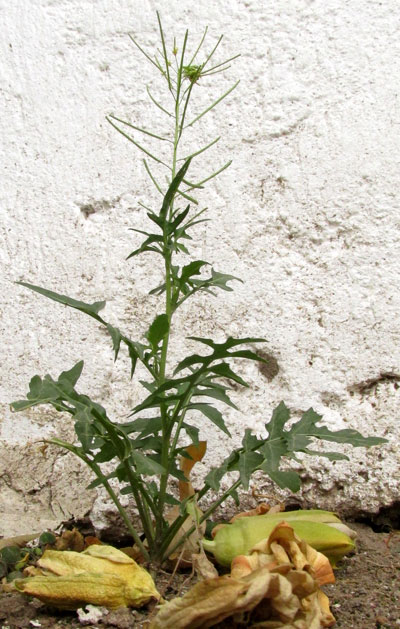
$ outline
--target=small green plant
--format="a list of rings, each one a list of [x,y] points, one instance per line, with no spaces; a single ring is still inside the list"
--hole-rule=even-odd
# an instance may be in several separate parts
[[[12,581],[17,578],[21,578],[24,568],[33,563],[42,555],[44,545],[54,543],[55,539],[55,535],[49,532],[43,532],[40,536],[36,545],[21,548],[16,545],[5,546],[0,549],[0,580],[5,577],[7,581]]]
[[[218,142],[220,138],[214,138],[205,145],[185,152],[181,147],[184,130],[194,127],[237,87],[238,80],[201,111],[193,111],[192,102],[197,89],[213,90],[207,78],[226,71],[237,55],[220,62],[213,62],[223,36],[200,61],[207,30],[191,55],[188,51],[188,31],[179,49],[174,38],[171,56],[158,15],[161,49],[153,56],[145,51],[132,36],[133,42],[165,83],[167,99],[157,98],[146,88],[150,100],[171,125],[171,133],[166,135],[144,129],[113,115],[108,116],[109,123],[145,154],[144,167],[161,198],[158,210],[143,205],[153,229],[145,232],[133,229],[145,236],[142,244],[131,252],[127,259],[149,252],[159,258],[164,270],[164,282],[150,291],[158,311],[142,341],[132,340],[99,315],[106,302],[86,303],[25,282],[19,284],[56,301],[87,314],[105,327],[111,337],[116,361],[122,345],[128,350],[132,377],[138,361],[148,373],[148,380],[142,383],[148,395],[130,411],[132,420],[121,423],[112,420],[103,407],[86,395],[77,392],[76,385],[83,368],[82,360],[55,380],[49,375],[32,377],[26,400],[14,402],[11,407],[17,412],[41,404],[49,404],[57,410],[73,415],[78,443],[68,443],[56,438],[48,441],[74,453],[90,467],[96,477],[89,487],[104,486],[145,558],[159,564],[194,531],[192,526],[176,541],[177,535],[196,502],[206,499],[206,508],[196,524],[205,520],[229,497],[237,498],[238,487],[248,488],[251,475],[260,469],[282,488],[287,487],[294,491],[300,489],[300,477],[293,471],[280,469],[281,458],[294,458],[296,453],[325,456],[332,460],[348,458],[341,453],[313,451],[309,446],[315,439],[367,447],[386,441],[375,437],[365,438],[354,430],[331,431],[319,423],[322,417],[310,409],[288,429],[289,411],[283,402],[275,409],[263,435],[259,437],[246,429],[241,447],[232,450],[228,457],[205,476],[203,484],[194,495],[179,502],[171,489],[171,479],[187,481],[178,463],[180,457],[190,458],[185,446],[199,444],[199,429],[193,418],[205,417],[229,439],[230,435],[222,414],[212,401],[235,407],[229,396],[230,385],[249,386],[231,367],[231,358],[268,362],[243,345],[263,342],[262,338],[230,338],[220,344],[208,338],[188,337],[201,345],[208,353],[190,354],[171,369],[170,341],[174,316],[187,300],[202,292],[214,294],[218,290],[230,291],[234,276],[217,271],[204,260],[192,260],[185,264],[179,263],[183,256],[188,255],[194,227],[205,220],[204,209],[197,210],[198,201],[193,195],[229,166],[229,161],[194,181],[189,173],[192,162]],[[138,134],[159,142],[170,150],[170,159],[158,155],[135,139]],[[140,518],[140,526],[134,526],[120,500],[120,493],[132,496]],[[236,472],[228,488],[221,492],[221,480],[230,472]],[[179,505],[178,514],[172,523],[165,518],[172,505]],[[167,181],[153,170],[153,166],[166,172]]]

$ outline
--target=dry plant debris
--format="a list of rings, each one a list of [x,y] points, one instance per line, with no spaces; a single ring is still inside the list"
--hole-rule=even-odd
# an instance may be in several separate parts
[[[176,598],[162,606],[151,624],[149,629],[191,629],[212,627],[229,618],[230,627],[239,627],[301,629],[317,629],[334,626],[335,620],[330,611],[328,598],[320,589],[320,584],[333,583],[335,579],[328,559],[296,536],[292,528],[287,523],[280,523],[268,537],[252,549],[248,556],[237,557],[232,565],[231,574],[200,581],[181,598]]]

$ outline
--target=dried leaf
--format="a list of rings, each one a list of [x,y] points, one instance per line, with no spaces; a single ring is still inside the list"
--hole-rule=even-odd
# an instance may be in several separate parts
[[[189,496],[194,495],[194,490],[190,481],[189,480],[190,473],[195,463],[201,461],[206,453],[207,441],[200,441],[197,446],[192,444],[184,449],[191,458],[181,457],[180,464],[180,468],[189,482],[179,481],[179,490],[180,500],[183,500]]]
[[[198,524],[198,520],[202,513],[200,509],[195,504],[188,504],[188,509],[192,508],[193,512],[188,516],[171,542],[169,548],[173,548],[179,539],[195,524],[196,527],[192,534],[169,556],[169,560],[175,561],[179,558],[180,563],[182,567],[190,567],[192,564],[192,555],[199,553],[201,547],[200,543],[204,536],[206,527],[206,523]],[[166,520],[171,524],[180,514],[179,506],[174,506],[166,515]]]
[[[34,533],[32,534],[22,535],[5,538],[0,539],[0,549],[10,546],[15,546],[24,547],[27,543],[36,539],[40,536],[40,533]]]
[[[130,558],[124,553],[110,546],[102,545],[91,545],[83,552],[47,550],[39,560],[38,565],[46,574],[41,575],[15,581],[16,588],[23,593],[36,597],[46,603],[62,609],[76,609],[87,603],[113,608],[124,606],[139,607],[154,598],[158,600],[160,596],[149,573]]]
[[[335,620],[329,609],[329,602],[318,586],[319,578],[314,575],[321,559],[334,581],[333,573],[328,560],[295,536],[292,528],[286,524],[281,524],[275,528],[268,539],[257,545],[248,556],[236,558],[233,563],[231,575],[207,579],[196,584],[184,597],[174,599],[162,606],[149,629],[191,629],[211,627],[228,618],[233,626],[242,621],[245,613],[247,626],[256,628],[309,629],[318,629],[335,625]],[[324,575],[322,582],[330,582]]]
[[[66,550],[78,552],[78,553],[84,550],[85,546],[85,542],[83,537],[81,533],[75,527],[71,530],[67,530],[62,533],[60,537],[57,538],[55,543],[54,548],[61,551]]]
[[[201,547],[200,553],[192,553],[192,562],[194,570],[198,578],[203,580],[218,577],[218,572],[215,567],[207,557],[203,549]]]
[[[169,546],[172,549],[180,538],[194,525],[196,527],[194,531],[185,541],[173,554],[169,556],[169,560],[174,561],[179,560],[181,567],[190,567],[192,564],[192,555],[200,552],[201,547],[200,543],[205,533],[206,523],[198,524],[198,520],[202,513],[197,505],[188,503],[187,508],[189,512],[189,516],[185,521],[171,542]],[[190,481],[190,473],[195,463],[201,461],[206,451],[207,441],[200,441],[198,445],[192,444],[184,449],[191,458],[181,457],[180,462],[180,468],[189,482],[179,481],[179,490],[180,500],[182,501],[189,497],[194,495],[194,490]],[[171,508],[166,515],[166,520],[171,524],[181,515],[179,506],[178,505]]]
[[[230,524],[234,522],[238,519],[245,517],[249,517],[259,515],[263,515],[267,513],[271,514],[276,513],[282,511],[282,505],[276,505],[272,507],[267,503],[260,503],[256,508],[237,514],[230,520]]]

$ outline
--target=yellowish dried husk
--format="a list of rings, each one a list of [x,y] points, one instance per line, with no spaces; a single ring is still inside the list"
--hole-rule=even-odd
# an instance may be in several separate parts
[[[87,603],[113,608],[122,606],[140,607],[154,598],[158,600],[160,596],[149,573],[132,559],[117,549],[104,545],[92,545],[83,552],[47,550],[37,563],[46,574],[16,580],[15,585],[18,590],[41,600],[46,603],[62,609],[76,609]]]

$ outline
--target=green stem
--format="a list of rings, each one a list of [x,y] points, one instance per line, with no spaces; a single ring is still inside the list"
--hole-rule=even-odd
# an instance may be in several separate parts
[[[121,504],[117,496],[107,480],[102,473],[100,467],[93,461],[83,459],[95,473],[97,477],[102,479],[102,483],[121,516],[130,533],[139,549],[146,561],[150,560],[149,554],[138,534],[132,524],[125,510]]]
[[[182,535],[174,546],[170,550],[168,547],[175,536],[189,515],[188,512],[175,520],[168,531],[158,552],[163,561],[164,559],[163,555],[168,548],[168,554],[171,555],[197,528],[195,524]],[[198,521],[197,526],[209,518],[209,517],[229,496],[234,491],[241,485],[240,478],[231,485],[229,489],[224,492],[221,497],[212,504],[201,516]],[[197,497],[198,500],[211,489],[209,486],[205,485]]]
[[[132,471],[131,465],[129,461],[125,459],[124,464],[125,470],[127,474],[132,491],[142,524],[144,533],[151,552],[154,538],[154,534],[153,527],[149,513],[147,504],[143,503],[141,493],[145,498],[145,492],[143,487],[137,488],[137,481]]]

